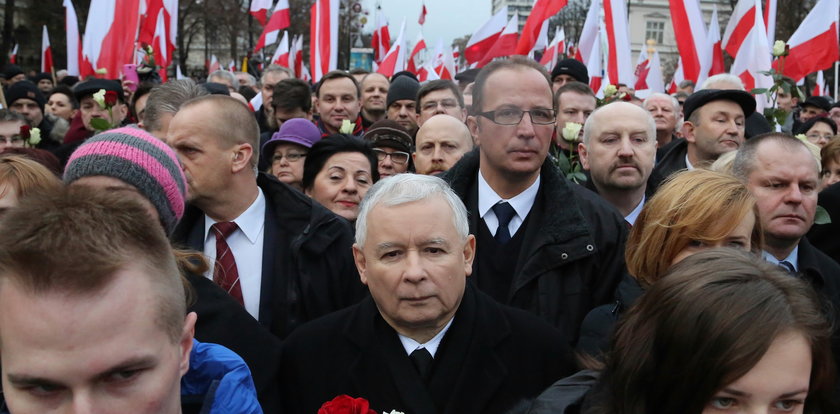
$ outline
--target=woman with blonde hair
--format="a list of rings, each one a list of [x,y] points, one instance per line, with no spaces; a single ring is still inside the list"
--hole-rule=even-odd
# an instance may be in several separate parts
[[[728,174],[699,169],[684,172],[671,176],[645,205],[629,235],[625,253],[625,259],[629,275],[620,284],[617,290],[615,303],[598,307],[589,313],[582,324],[578,349],[586,354],[595,356],[605,350],[616,320],[636,299],[643,291],[662,277],[670,266],[693,254],[710,248],[725,247],[756,253],[761,250],[761,232],[757,215],[756,201],[742,182]]]
[[[34,192],[55,190],[63,186],[58,177],[43,165],[36,161],[19,155],[1,154],[0,159],[0,216],[8,209],[17,205],[20,199]]]

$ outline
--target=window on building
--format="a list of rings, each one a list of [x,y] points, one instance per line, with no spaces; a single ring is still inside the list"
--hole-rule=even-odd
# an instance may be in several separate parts
[[[645,40],[650,39],[655,40],[657,44],[662,44],[664,34],[665,22],[661,21],[646,21],[646,31]]]

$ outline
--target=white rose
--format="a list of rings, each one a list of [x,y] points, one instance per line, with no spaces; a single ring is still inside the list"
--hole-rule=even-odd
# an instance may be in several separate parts
[[[350,122],[349,120],[345,119],[344,121],[343,119],[341,126],[339,130],[339,133],[346,134],[352,134],[354,129],[355,129],[355,123]]]
[[[41,138],[40,129],[38,128],[32,128],[30,131],[30,136],[28,140],[28,143],[33,147],[37,145],[41,142]]]
[[[94,93],[92,97],[95,102],[102,108],[104,109],[106,107],[105,102],[105,96],[106,92],[104,89],[100,89],[98,92]]]
[[[572,142],[577,141],[582,127],[582,124],[571,122],[567,122],[563,128],[561,132],[562,137],[565,141]]]
[[[617,87],[614,85],[610,84],[605,87],[604,92],[604,96],[608,98],[609,97],[613,95],[617,92]]]
[[[783,55],[785,51],[786,45],[784,41],[778,40],[773,44],[772,53],[773,57],[778,57]]]

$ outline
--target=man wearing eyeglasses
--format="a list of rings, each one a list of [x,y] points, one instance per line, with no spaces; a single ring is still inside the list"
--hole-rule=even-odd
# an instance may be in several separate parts
[[[25,117],[17,113],[4,109],[0,109],[0,153],[7,148],[24,147],[24,140],[21,135],[21,127],[27,124]]]
[[[402,173],[409,171],[410,167],[412,139],[408,132],[398,123],[392,120],[386,119],[374,123],[364,136],[371,144],[378,160],[378,171],[381,178]]]
[[[466,120],[466,112],[464,108],[464,99],[457,85],[450,80],[439,79],[430,81],[422,86],[417,93],[417,101],[416,108],[418,119],[418,124],[420,127],[433,116],[441,114],[446,114],[456,118],[463,122]]]
[[[467,154],[443,176],[464,201],[470,213],[470,233],[477,236],[477,253],[471,282],[500,302],[524,309],[538,315],[560,329],[575,344],[580,323],[588,311],[598,305],[611,302],[614,290],[624,271],[623,257],[627,228],[616,211],[593,193],[570,183],[547,157],[556,117],[549,74],[536,61],[517,56],[495,61],[485,67],[476,80],[473,93],[473,115],[468,117],[467,123],[479,149]]]

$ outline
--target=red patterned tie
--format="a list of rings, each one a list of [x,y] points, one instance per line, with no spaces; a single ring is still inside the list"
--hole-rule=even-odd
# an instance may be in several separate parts
[[[225,239],[239,227],[233,222],[218,222],[210,226],[216,237],[216,260],[214,268],[214,282],[236,299],[239,303],[244,305],[242,293],[240,285],[238,272],[234,256]]]

